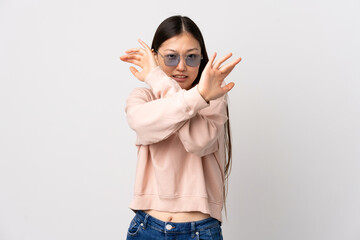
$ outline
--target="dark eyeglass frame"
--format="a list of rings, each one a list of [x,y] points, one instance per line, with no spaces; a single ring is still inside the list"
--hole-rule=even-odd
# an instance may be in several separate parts
[[[192,67],[197,67],[200,65],[201,61],[203,58],[203,56],[199,54],[188,54],[184,55],[176,54],[168,54],[164,56],[158,51],[156,51],[164,60],[165,65],[171,67],[177,66],[179,64],[181,55],[182,56],[185,56],[185,62],[187,66]],[[198,57],[199,55],[200,59],[199,62],[197,62],[194,64],[191,63],[191,59],[188,58],[189,55],[194,55]],[[170,60],[166,58],[169,55],[173,55],[177,57],[173,60]],[[168,61],[173,61],[173,63],[172,63]]]

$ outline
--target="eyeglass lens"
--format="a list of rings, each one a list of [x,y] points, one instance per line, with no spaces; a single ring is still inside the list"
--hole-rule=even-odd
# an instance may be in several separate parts
[[[188,54],[190,55],[186,55],[185,61],[188,66],[195,67],[199,65],[201,61],[202,58],[201,55],[195,54]],[[180,55],[174,54],[168,54],[170,55],[165,55],[164,58],[165,65],[170,66],[176,66],[179,64],[180,60]]]

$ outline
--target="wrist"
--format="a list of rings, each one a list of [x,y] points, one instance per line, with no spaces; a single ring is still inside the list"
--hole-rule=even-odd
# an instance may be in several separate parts
[[[206,97],[202,90],[199,86],[198,84],[197,86],[196,86],[199,93],[204,100],[209,104],[209,101]]]

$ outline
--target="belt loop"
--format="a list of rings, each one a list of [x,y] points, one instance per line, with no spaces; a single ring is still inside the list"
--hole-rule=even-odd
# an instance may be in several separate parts
[[[147,225],[147,221],[148,221],[149,214],[146,214],[145,218],[144,219],[144,227],[143,225],[144,229],[146,229]]]
[[[196,228],[195,230],[196,225],[195,227],[195,222],[191,222],[191,238],[194,238],[195,236],[195,232]]]

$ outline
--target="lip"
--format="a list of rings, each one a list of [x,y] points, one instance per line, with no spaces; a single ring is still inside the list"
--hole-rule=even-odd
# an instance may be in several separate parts
[[[187,75],[177,74],[175,75],[173,75],[172,78],[178,82],[185,82],[188,78],[188,76]],[[179,76],[182,78],[177,77]]]

